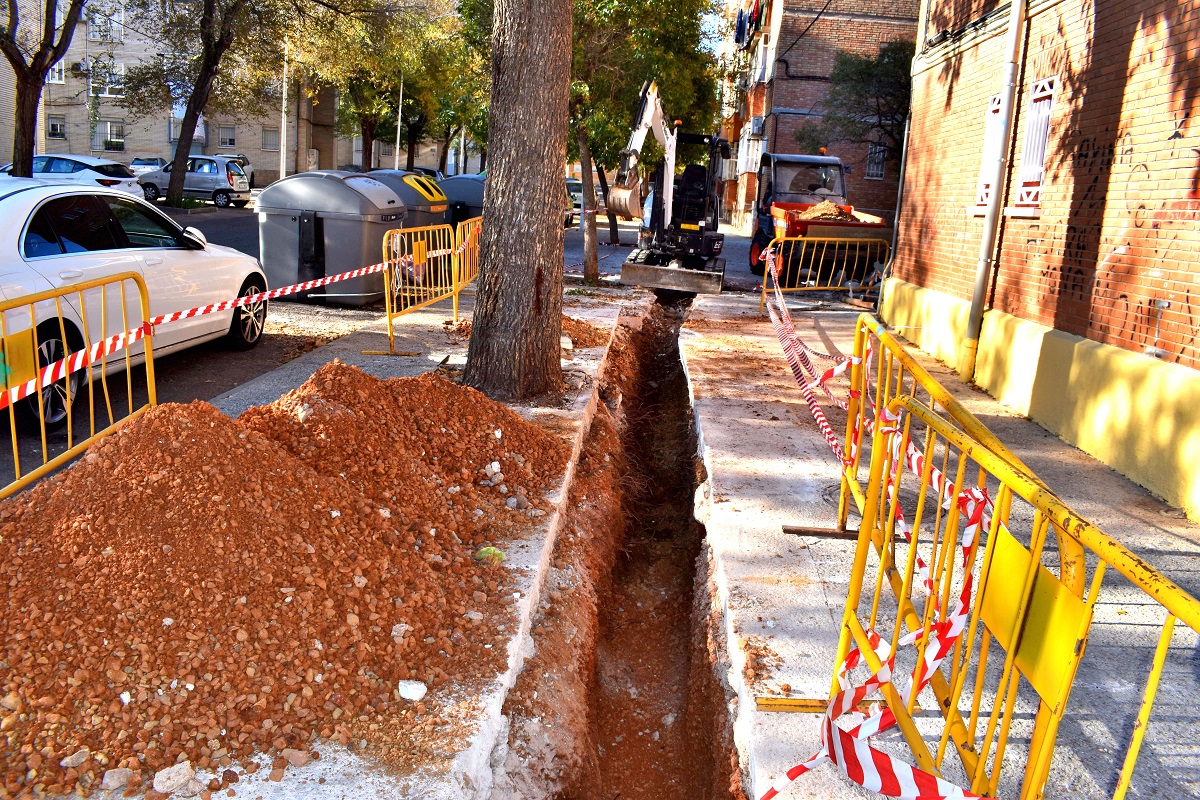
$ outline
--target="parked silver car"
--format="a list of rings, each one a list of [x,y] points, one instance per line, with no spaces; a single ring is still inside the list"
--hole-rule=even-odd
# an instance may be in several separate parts
[[[222,208],[230,206],[245,207],[251,198],[249,181],[241,167],[235,160],[219,156],[191,156],[187,162],[187,172],[184,183],[184,195],[212,201],[215,205]],[[166,194],[170,180],[172,164],[168,164],[163,169],[141,175],[138,179],[146,200],[152,203]]]

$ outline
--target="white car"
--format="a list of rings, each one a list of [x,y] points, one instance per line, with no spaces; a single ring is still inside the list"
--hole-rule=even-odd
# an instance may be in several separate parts
[[[165,158],[159,157],[142,157],[134,158],[130,163],[130,171],[136,176],[162,169],[169,163]]]
[[[32,171],[34,178],[49,180],[75,182],[112,189],[141,197],[142,189],[133,173],[125,165],[109,160],[79,155],[40,155],[33,158]],[[10,163],[0,171],[9,174],[11,169]]]
[[[103,187],[76,187],[31,179],[11,178],[0,182],[0,299],[12,300],[44,291],[127,272],[141,274],[147,287],[151,317],[266,291],[266,279],[256,259],[231,248],[208,244],[202,233],[192,228],[184,229],[143,200]],[[31,322],[28,306],[19,306],[4,313],[6,341],[11,348],[24,331],[32,352],[35,330],[40,367],[123,330],[137,326],[142,318],[137,291],[127,291],[123,318],[119,286],[111,286],[103,294],[96,288],[61,298],[66,343],[60,330],[53,299],[36,304]],[[245,350],[256,346],[262,335],[267,306],[264,302],[156,326],[152,342],[155,357],[225,336],[232,347]],[[85,377],[79,371],[71,376],[71,392],[62,380],[40,393],[48,428],[64,425],[69,411],[68,402]],[[17,410],[27,418],[38,418],[37,395],[19,402]],[[108,372],[124,369],[124,351],[109,356]],[[129,349],[137,362],[144,360],[144,346],[139,342]],[[27,378],[10,375],[10,386]],[[102,316],[109,323],[101,330]]]

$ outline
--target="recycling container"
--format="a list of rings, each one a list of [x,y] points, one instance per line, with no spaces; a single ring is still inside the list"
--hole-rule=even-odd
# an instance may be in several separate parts
[[[275,182],[264,189],[256,202],[259,226],[260,260],[270,286],[279,287],[335,275],[382,262],[384,233],[403,226],[409,213],[403,200],[388,185],[365,174],[332,170],[297,173]],[[285,297],[358,306],[383,298],[384,288],[382,272],[346,280]]]
[[[455,226],[465,220],[482,216],[485,181],[485,176],[476,174],[464,174],[448,177],[439,182],[439,186],[446,197],[449,207],[446,215],[448,224]]]
[[[449,205],[446,196],[433,178],[421,173],[390,169],[377,169],[369,172],[369,177],[387,186],[401,199],[407,210],[406,227],[411,228],[446,224]]]

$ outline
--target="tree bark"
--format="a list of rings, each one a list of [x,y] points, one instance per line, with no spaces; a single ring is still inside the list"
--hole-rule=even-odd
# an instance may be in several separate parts
[[[13,160],[11,175],[15,177],[31,177],[39,100],[44,87],[44,72],[40,77],[32,70],[23,70],[16,73],[16,97]]]
[[[44,0],[42,10],[42,29],[37,49],[26,60],[26,54],[18,44],[21,4],[13,0],[8,0],[6,22],[0,35],[0,50],[8,61],[15,75],[16,101],[14,111],[15,128],[11,175],[15,177],[31,177],[37,118],[37,110],[48,69],[66,54],[81,16],[85,0],[72,0],[66,9],[61,28],[56,31],[58,0]],[[32,13],[33,3],[25,6],[26,14]],[[54,39],[56,32],[60,33],[58,41]]]
[[[419,134],[412,126],[408,126],[406,131],[407,135],[406,142],[407,147],[406,158],[406,169],[413,172],[418,146],[419,148]]]
[[[370,120],[365,117],[360,117],[360,135],[362,139],[362,162],[361,166],[364,172],[373,168],[373,156],[375,133],[377,126],[377,120]]]
[[[459,128],[453,128],[447,127],[444,132],[444,136],[440,143],[441,147],[441,151],[439,156],[438,169],[444,173],[447,171],[448,155],[450,144],[458,134]]]
[[[207,104],[222,59],[232,44],[234,23],[244,6],[243,0],[235,0],[225,7],[219,17],[216,0],[205,0],[200,23],[201,39],[201,59],[196,81],[188,100],[172,165],[167,195],[167,205],[177,206],[181,204],[186,173],[186,166],[199,117]]]
[[[608,201],[609,188],[604,165],[596,163],[596,173],[602,189],[606,210],[606,214],[608,222],[610,239],[610,244],[615,245],[620,245],[619,229],[617,217],[609,210]]]
[[[496,154],[488,165],[481,246],[481,269],[464,382],[503,402],[530,400],[561,392],[562,376],[560,353],[563,258],[563,212],[571,64],[572,0],[497,0],[492,39],[492,79],[488,145]]]
[[[582,192],[581,216],[584,244],[584,281],[590,284],[598,284],[600,279],[598,263],[596,221],[596,202],[594,184],[592,178],[592,161],[586,131],[580,124],[577,128],[577,140],[580,156]]]

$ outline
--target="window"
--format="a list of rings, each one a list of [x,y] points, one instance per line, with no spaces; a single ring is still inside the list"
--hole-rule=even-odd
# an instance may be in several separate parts
[[[885,171],[888,149],[886,145],[878,143],[869,143],[868,148],[867,161],[865,175],[866,179],[880,180],[885,177]]]
[[[389,142],[382,142],[380,148],[380,157],[393,157],[393,143]]]
[[[93,93],[101,97],[111,97],[118,98],[123,97],[123,79],[125,72],[124,64],[120,63],[107,64],[97,62],[92,65],[90,79],[91,89]]]
[[[95,127],[93,134],[91,149],[113,152],[120,152],[125,150],[124,135],[124,126],[123,121],[109,120],[100,120]]]
[[[104,201],[123,230],[131,247],[176,247],[181,246],[177,232],[164,221],[131,201],[104,196]]]
[[[218,126],[218,147],[227,148],[231,148],[236,146],[236,134],[234,126]]]
[[[987,115],[985,120],[983,150],[977,190],[976,207],[981,208],[988,206],[991,190],[991,182],[994,171],[994,163],[999,154],[999,150],[1002,145],[1000,138],[1001,132],[1001,95],[996,95],[989,99]]]
[[[1019,175],[1020,181],[1016,206],[1021,207],[1039,207],[1040,195],[1045,172],[1045,162],[1057,79],[1052,77],[1034,83],[1030,95]]]
[[[280,131],[278,127],[263,127],[262,132],[262,145],[261,149],[278,151],[280,148]]]
[[[50,200],[39,209],[29,226],[23,248],[25,255],[29,257],[116,249],[118,245],[111,226],[111,216],[106,206],[90,195],[75,195]]]
[[[124,10],[123,6],[104,6],[99,8],[89,9],[87,13],[88,37],[89,41],[105,41],[118,42],[123,41],[123,24]]]
[[[47,134],[48,138],[59,139],[66,139],[66,120],[65,116],[57,115],[51,115],[47,117]]]
[[[65,84],[65,71],[61,61],[50,67],[47,73],[47,83],[54,84]]]
[[[217,174],[218,170],[215,162],[207,159],[199,159],[195,161],[194,165],[189,167],[189,171],[193,171],[200,174]]]

